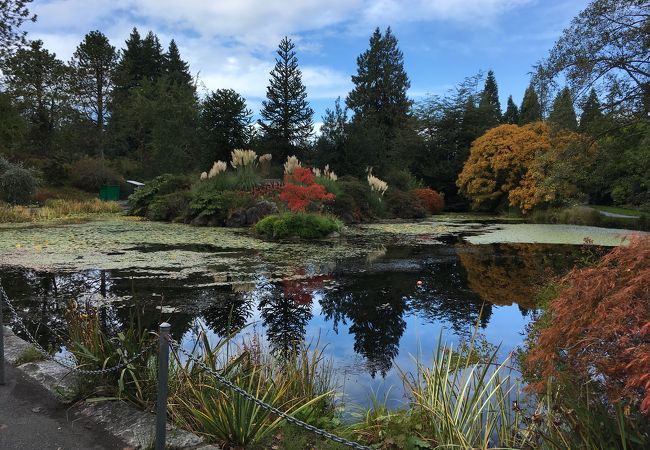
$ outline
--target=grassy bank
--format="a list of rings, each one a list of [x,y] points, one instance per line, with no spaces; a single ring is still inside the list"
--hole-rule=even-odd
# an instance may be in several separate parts
[[[90,216],[102,214],[112,214],[119,213],[123,210],[117,202],[105,202],[98,199],[86,200],[66,200],[58,199],[48,201],[44,206],[38,207],[32,207],[0,203],[0,223],[18,223],[35,222],[53,220],[64,218]]]

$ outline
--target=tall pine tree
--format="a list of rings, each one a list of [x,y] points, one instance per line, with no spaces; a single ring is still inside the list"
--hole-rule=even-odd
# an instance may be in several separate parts
[[[573,104],[571,92],[568,87],[564,87],[557,95],[553,102],[548,120],[555,128],[577,131],[577,119]]]
[[[347,97],[346,104],[354,113],[354,120],[370,120],[391,131],[400,127],[407,123],[412,102],[407,98],[407,91],[411,85],[404,67],[403,54],[398,47],[398,43],[389,26],[383,36],[377,27],[370,39],[370,47],[357,58],[357,74],[352,76],[354,87]]]
[[[483,91],[481,93],[479,104],[479,112],[482,117],[483,126],[484,126],[486,130],[494,127],[500,124],[502,113],[498,93],[498,89],[494,73],[491,69],[487,75]]]
[[[589,133],[593,133],[600,129],[603,123],[603,119],[604,117],[601,109],[601,105],[595,89],[591,89],[590,93],[583,106],[578,129],[580,132]]]
[[[93,122],[98,130],[102,131],[105,124],[115,68],[117,63],[117,51],[109,42],[108,38],[99,31],[91,31],[85,36],[83,41],[77,47],[70,64],[73,70],[72,77],[72,85],[77,104],[89,120]]]
[[[294,45],[290,38],[284,37],[278,47],[275,67],[271,72],[266,94],[266,100],[262,102],[263,107],[260,114],[264,120],[259,122],[264,132],[266,144],[271,144],[272,152],[277,159],[282,161],[292,153],[306,146],[313,131],[313,112],[307,100],[307,90],[302,81],[302,74],[299,68]]]
[[[502,123],[507,124],[519,124],[519,110],[517,106],[514,102],[511,94],[508,98],[506,111],[502,118]]]
[[[362,161],[355,167],[346,168],[359,174],[364,172],[366,164],[375,167],[378,173],[408,169],[416,146],[412,145],[415,132],[410,113],[412,102],[407,96],[407,91],[410,86],[410,82],[404,68],[403,55],[398,46],[398,42],[389,27],[384,34],[377,27],[370,39],[368,49],[357,58],[357,74],[352,76],[354,87],[347,97],[346,104],[354,113],[350,127],[350,145],[345,149],[349,156],[344,159]]]
[[[542,107],[539,101],[539,99],[532,83],[531,83],[525,92],[521,107],[519,113],[519,125],[523,125],[529,123],[542,120]]]
[[[7,61],[4,70],[7,91],[10,95],[16,108],[27,121],[28,125],[28,137],[29,152],[48,157],[52,151],[54,134],[64,119],[70,111],[68,77],[70,69],[52,53],[43,47],[42,40],[31,41],[29,47],[20,49],[11,57]]]
[[[189,71],[189,64],[181,59],[180,52],[175,41],[172,39],[169,45],[168,50],[163,56],[162,68],[164,74],[170,82],[177,85],[192,86],[193,82],[192,77]]]
[[[200,120],[205,149],[203,164],[206,167],[216,160],[228,161],[232,150],[246,147],[250,142],[251,133],[252,111],[247,108],[245,99],[233,89],[218,89],[207,96],[203,102]]]

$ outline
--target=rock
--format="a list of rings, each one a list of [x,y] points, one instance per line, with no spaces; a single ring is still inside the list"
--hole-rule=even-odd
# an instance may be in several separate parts
[[[348,212],[341,214],[340,219],[346,224],[355,224],[360,222],[355,218],[353,214],[349,212]]]
[[[190,225],[195,226],[207,226],[208,222],[208,218],[204,216],[196,216],[190,223]]]
[[[255,205],[251,207],[246,210],[246,219],[247,225],[253,225],[266,216],[278,213],[278,208],[276,204],[272,202],[265,200],[258,200]]]
[[[338,232],[334,231],[327,235],[327,238],[340,238],[341,236],[342,235]]]
[[[265,200],[259,200],[252,206],[246,209],[244,208],[239,208],[232,212],[226,222],[226,226],[231,227],[244,227],[253,225],[263,218],[269,215],[278,213],[278,209],[275,203]]]

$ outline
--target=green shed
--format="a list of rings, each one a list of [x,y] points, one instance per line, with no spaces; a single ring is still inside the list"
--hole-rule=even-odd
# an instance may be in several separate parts
[[[100,199],[104,201],[118,201],[120,197],[120,185],[103,185],[100,189]]]

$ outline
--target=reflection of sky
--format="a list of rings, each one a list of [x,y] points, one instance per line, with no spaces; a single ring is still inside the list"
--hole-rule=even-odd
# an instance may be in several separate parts
[[[383,378],[379,373],[373,379],[366,369],[364,358],[355,352],[353,347],[354,337],[349,331],[350,321],[338,323],[338,334],[334,331],[333,323],[322,315],[319,301],[322,297],[322,292],[315,292],[312,304],[313,317],[306,326],[305,341],[314,344],[318,342],[320,347],[325,349],[325,355],[333,361],[338,386],[343,392],[345,403],[349,405],[367,405],[370,401],[370,396],[374,394],[381,400],[388,394],[390,407],[398,407],[403,401],[403,385],[398,371],[413,372],[416,366],[414,360],[417,355],[426,364],[430,364],[437,347],[442,329],[443,342],[456,346],[460,339],[451,329],[450,324],[443,320],[431,322],[412,313],[404,315],[407,325],[399,344],[399,353],[394,361],[394,365]],[[517,305],[508,306],[493,306],[491,317],[486,327],[480,329],[480,333],[492,344],[501,345],[498,362],[502,362],[509,352],[522,343],[524,329],[530,320],[530,316],[523,316]],[[254,308],[249,327],[243,332],[248,337],[257,332],[264,347],[270,348],[258,309]],[[199,328],[205,329],[213,345],[219,341],[219,337],[206,326],[202,321],[198,321]],[[189,351],[192,347],[192,332],[188,331],[183,339],[183,347]],[[469,334],[474,330],[468,328]]]

